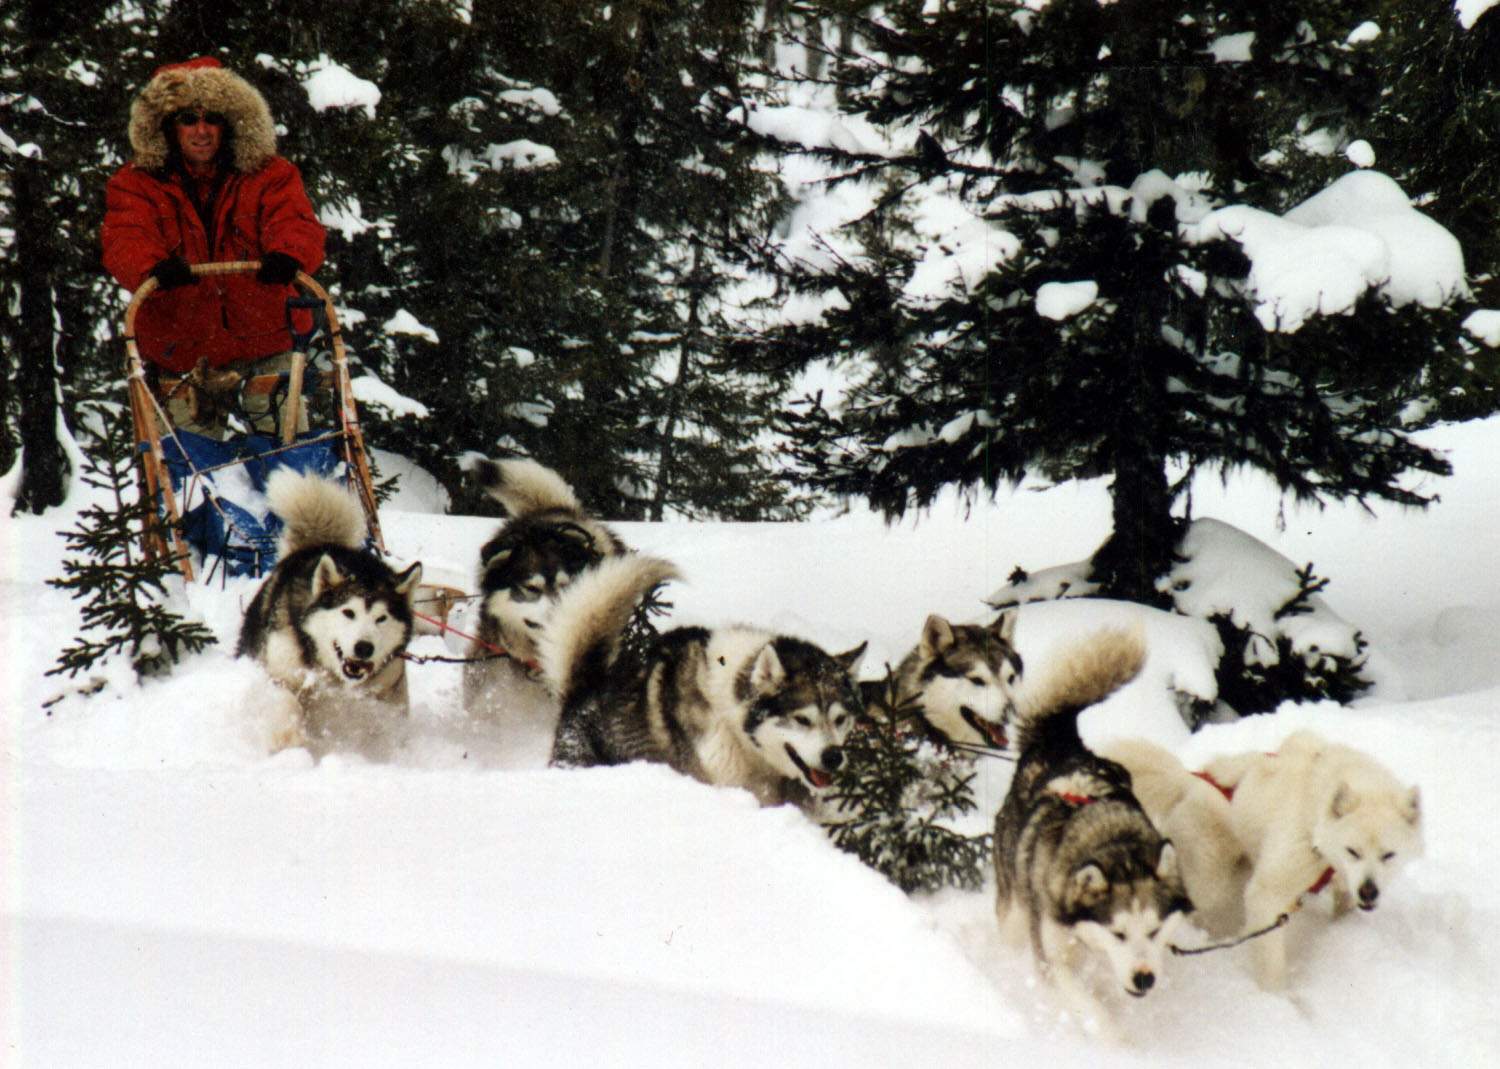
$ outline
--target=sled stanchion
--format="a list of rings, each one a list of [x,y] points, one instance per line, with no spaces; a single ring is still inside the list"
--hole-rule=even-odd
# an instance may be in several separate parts
[[[295,350],[292,355],[292,363],[289,374],[286,406],[283,413],[282,445],[291,445],[296,439],[302,404],[302,391],[307,359],[306,352]]]
[[[150,556],[171,552],[186,580],[191,582],[194,577],[191,555],[182,538],[179,510],[168,473],[136,339],[135,320],[140,305],[159,286],[155,277],[148,277],[136,291],[127,309],[124,322],[127,363],[127,387],[137,450],[140,459],[142,491],[157,510],[159,497],[167,512],[166,522],[171,541],[170,550],[157,525],[163,522],[159,515],[143,518],[143,549]]]

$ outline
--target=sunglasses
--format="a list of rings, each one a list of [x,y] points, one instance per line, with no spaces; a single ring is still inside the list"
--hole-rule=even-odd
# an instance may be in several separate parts
[[[188,110],[176,112],[175,120],[178,125],[185,127],[197,125],[201,121],[213,126],[224,126],[227,122],[226,117],[219,112],[203,112]]]

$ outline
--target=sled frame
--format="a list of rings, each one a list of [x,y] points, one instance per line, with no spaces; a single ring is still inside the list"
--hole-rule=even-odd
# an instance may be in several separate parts
[[[149,559],[171,556],[187,581],[194,581],[192,554],[182,535],[182,517],[164,456],[158,418],[174,433],[169,417],[152,393],[136,339],[135,321],[141,305],[160,287],[156,278],[148,277],[132,296],[124,317],[127,385],[141,489],[145,498],[158,503],[157,515],[148,515],[143,523],[142,546]],[[317,389],[331,392],[338,426],[327,435],[339,439],[348,484],[361,504],[373,544],[384,554],[371,475],[351,383],[347,356],[334,306],[325,289],[300,269],[295,276],[296,285],[322,303],[332,354],[332,370],[320,374]],[[292,339],[292,367],[287,380],[288,400],[281,441],[287,447],[296,439],[308,358],[307,341],[289,329]],[[255,273],[260,267],[259,261],[236,261],[191,265],[196,277]],[[271,374],[252,377],[242,384],[243,391],[251,394],[270,393],[279,388],[283,375]]]

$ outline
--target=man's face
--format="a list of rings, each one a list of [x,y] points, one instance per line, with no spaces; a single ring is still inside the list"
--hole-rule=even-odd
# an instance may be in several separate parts
[[[186,109],[177,114],[174,125],[178,143],[183,159],[190,168],[201,169],[209,166],[220,148],[224,123],[223,117],[215,113],[206,113],[198,109]]]

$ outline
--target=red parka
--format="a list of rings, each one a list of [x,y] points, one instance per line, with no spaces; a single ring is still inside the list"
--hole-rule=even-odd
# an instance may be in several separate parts
[[[261,259],[266,252],[288,253],[311,275],[323,262],[325,234],[307,197],[297,167],[276,154],[274,126],[264,99],[248,82],[207,58],[160,68],[133,104],[129,132],[135,158],[112,177],[106,186],[106,211],[101,235],[104,266],[121,285],[134,292],[160,260],[176,255],[193,264]],[[191,370],[205,356],[211,367],[272,355],[290,348],[284,301],[297,287],[261,284],[247,274],[203,277],[197,283],[155,293],[141,306],[136,319],[137,342],[143,356],[168,371]],[[218,163],[223,173],[208,227],[193,205],[169,138],[171,117],[184,107],[216,112],[226,117],[227,158]],[[302,311],[297,327],[307,329],[311,318]]]
[[[325,232],[314,215],[295,166],[277,156],[249,175],[228,174],[213,208],[213,243],[186,192],[181,172],[159,179],[129,163],[108,182],[102,236],[104,265],[121,284],[133,292],[160,260],[176,254],[191,264],[260,259],[264,252],[279,251],[293,256],[308,274],[323,263]],[[169,371],[189,371],[205,355],[211,367],[278,353],[290,348],[284,302],[296,287],[260,284],[250,274],[205,277],[195,284],[161,292],[147,299],[136,316],[137,343],[143,356]],[[299,327],[308,326],[305,311]]]

